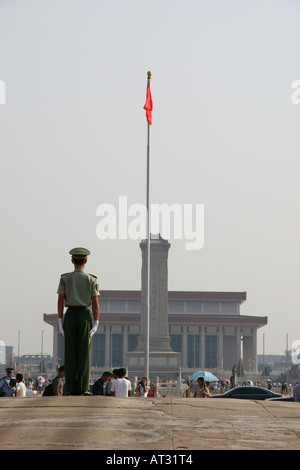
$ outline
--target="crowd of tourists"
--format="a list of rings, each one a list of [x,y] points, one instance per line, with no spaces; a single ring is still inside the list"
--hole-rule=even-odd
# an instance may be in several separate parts
[[[120,367],[112,370],[103,372],[101,376],[97,380],[90,384],[90,390],[84,393],[86,395],[98,395],[124,398],[132,396],[139,397],[154,397],[156,390],[156,383],[148,380],[147,377],[138,378],[133,385],[127,376],[127,372],[125,368]],[[39,390],[41,395],[46,396],[61,396],[70,394],[66,391],[65,376],[65,365],[59,367],[57,375],[50,381],[41,376],[34,381],[31,378],[25,379],[21,373],[13,374],[14,368],[6,368],[6,375],[0,381],[0,397],[27,397],[26,391],[34,389]],[[231,382],[227,379],[223,379],[213,382],[206,382],[200,377],[196,380],[183,380],[180,382],[186,386],[186,397],[205,398],[209,397],[215,393],[223,393],[231,388]],[[300,384],[292,385],[285,382],[279,383],[267,379],[267,389],[280,391],[283,395],[293,395],[295,401],[300,401]],[[239,384],[234,385],[249,386],[261,386],[260,381],[253,381],[249,379]],[[177,381],[174,382],[170,379],[164,380],[159,385],[167,387],[177,386]]]

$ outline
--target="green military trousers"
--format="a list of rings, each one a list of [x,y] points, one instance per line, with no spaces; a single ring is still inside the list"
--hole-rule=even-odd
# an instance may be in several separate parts
[[[89,334],[92,327],[92,323],[90,310],[87,307],[68,307],[64,320],[65,358],[65,371],[66,393],[73,395],[79,395],[85,391],[89,391],[90,373],[90,346],[91,340]]]

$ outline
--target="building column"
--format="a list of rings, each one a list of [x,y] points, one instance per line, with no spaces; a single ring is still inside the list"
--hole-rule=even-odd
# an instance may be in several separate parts
[[[243,345],[244,370],[246,371],[253,372],[257,373],[257,330],[253,326],[252,330],[252,334],[247,336],[244,336]]]
[[[53,336],[53,357],[57,362],[58,354],[58,336],[59,332],[58,327],[58,322],[54,323],[53,324],[53,329],[54,327]]]
[[[126,367],[127,369],[128,367],[128,363],[127,365],[126,363],[127,359],[128,345],[128,330],[129,326],[128,325],[124,325],[123,328],[123,364],[126,364]]]
[[[218,333],[217,356],[217,365],[218,369],[223,370],[223,326],[219,326],[218,329]]]
[[[252,339],[253,337],[252,352],[252,369],[254,373],[257,373],[257,328],[255,327],[253,327],[253,334]]]
[[[110,366],[111,364],[111,338],[110,329],[110,325],[106,325],[105,330],[105,364],[106,366]]]
[[[200,350],[200,369],[204,370],[205,368],[205,326],[201,326],[201,333]]]
[[[187,367],[187,354],[188,356],[187,347],[187,327],[185,324],[183,327],[182,344],[182,367]]]
[[[238,366],[238,364],[241,359],[241,329],[238,325],[236,328],[236,366]]]

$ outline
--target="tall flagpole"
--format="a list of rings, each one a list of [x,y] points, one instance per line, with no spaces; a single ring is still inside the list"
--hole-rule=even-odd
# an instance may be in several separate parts
[[[145,332],[146,340],[145,350],[144,369],[144,376],[149,380],[149,370],[150,342],[150,240],[151,236],[150,231],[150,222],[151,218],[150,209],[150,152],[151,149],[150,144],[150,129],[151,127],[148,120],[147,129],[147,232],[146,247],[147,269],[147,280],[146,287],[147,285],[146,312]],[[147,71],[147,83],[150,87],[150,80],[152,76],[151,71]]]

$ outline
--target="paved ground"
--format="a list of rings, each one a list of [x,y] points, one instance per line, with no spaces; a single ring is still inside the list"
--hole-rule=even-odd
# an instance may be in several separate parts
[[[70,397],[0,398],[0,450],[121,450],[167,450],[171,451],[208,450],[300,450],[300,403],[288,402],[273,402],[223,399],[163,398],[136,398],[120,399],[112,397],[90,396]]]

